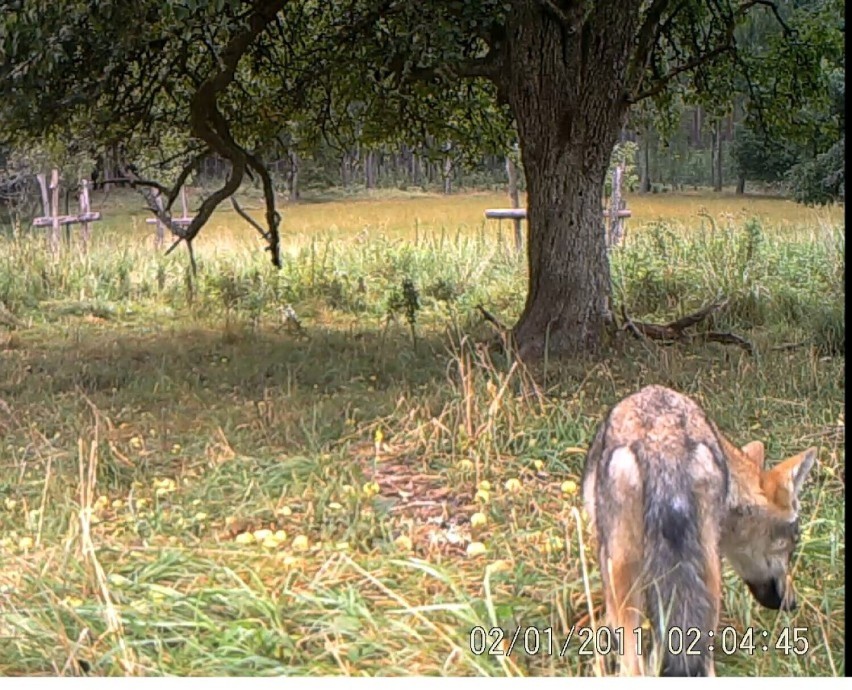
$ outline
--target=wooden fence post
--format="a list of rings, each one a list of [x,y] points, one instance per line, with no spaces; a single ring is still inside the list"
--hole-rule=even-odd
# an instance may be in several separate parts
[[[188,214],[187,196],[185,187],[181,187],[180,191],[182,211],[182,216],[179,218],[172,217],[171,221],[173,225],[177,225],[186,228],[192,223],[193,217]],[[156,224],[156,247],[161,248],[165,239],[165,230],[166,226],[157,217],[145,219],[147,224]],[[165,208],[162,197],[157,189],[152,196],[161,216],[165,212]]]
[[[89,188],[88,189],[89,181],[84,178],[81,183],[81,188],[79,198],[79,206],[80,216],[84,218],[88,218],[90,211]],[[88,220],[83,220],[81,232],[82,254],[88,254],[91,227]]]
[[[623,208],[622,191],[622,180],[624,168],[623,164],[618,163],[613,171],[612,190],[609,218],[608,246],[616,246],[620,244],[623,236],[623,219],[619,211]]]
[[[58,169],[53,169],[51,175],[51,181],[50,185],[51,195],[51,206],[50,215],[52,220],[50,238],[50,247],[55,259],[59,256],[61,239],[59,217],[59,174]]]
[[[512,208],[520,208],[519,198],[518,181],[517,169],[511,157],[507,154],[506,159],[506,167],[508,178],[508,190]],[[519,218],[513,218],[515,249],[519,255],[523,248],[522,220]]]
[[[50,214],[50,204],[46,176],[42,173],[38,173],[36,177],[38,181],[41,193],[43,213],[43,217],[48,217]]]
[[[91,212],[88,185],[87,179],[82,181],[79,197],[80,208],[77,215],[59,215],[59,173],[58,169],[53,169],[49,186],[45,175],[40,173],[36,175],[41,192],[43,211],[43,215],[33,219],[32,223],[35,228],[50,227],[49,246],[56,260],[61,248],[61,236],[60,227],[64,225],[67,229],[70,238],[70,226],[76,223],[81,223],[83,227],[82,237],[84,253],[88,251],[88,245],[90,237],[90,222],[101,220],[101,212]]]
[[[156,219],[156,236],[155,245],[157,249],[161,248],[163,246],[165,237],[165,227],[158,217]],[[162,213],[164,210],[164,206],[160,192],[161,191],[155,189],[153,194],[155,203],[158,210]]]

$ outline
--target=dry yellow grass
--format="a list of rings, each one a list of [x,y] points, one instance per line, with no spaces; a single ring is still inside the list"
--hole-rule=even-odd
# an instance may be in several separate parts
[[[705,192],[685,192],[676,194],[652,195],[628,195],[628,206],[633,212],[633,221],[637,224],[660,221],[699,225],[699,213],[703,211],[716,219],[729,215],[736,220],[757,217],[764,223],[781,229],[826,223],[834,224],[843,223],[843,208],[836,205],[825,209],[809,208],[787,199],[765,196],[738,196],[728,193],[716,194]]]
[[[374,238],[384,236],[390,239],[412,239],[419,233],[424,236],[446,233],[451,236],[484,230],[497,236],[501,231],[507,241],[512,231],[510,222],[485,221],[484,209],[509,206],[506,194],[489,192],[456,194],[448,197],[439,194],[405,193],[401,196],[380,192],[372,196],[315,203],[281,204],[283,245],[299,246],[317,236],[330,239]],[[721,223],[727,216],[737,223],[754,216],[780,230],[843,223],[843,208],[838,206],[822,209],[809,208],[778,197],[747,196],[743,197],[728,193],[715,194],[704,191],[669,194],[629,195],[627,201],[633,215],[629,222],[629,230],[638,231],[646,224],[664,220],[668,223],[696,229],[703,227],[701,214],[705,212]],[[233,249],[235,244],[253,248],[261,246],[260,236],[229,208],[225,207],[216,213],[201,236],[199,249]],[[124,207],[131,211],[133,221],[140,228],[147,214],[134,202],[130,205],[125,197],[113,197],[100,206],[109,220],[110,208]],[[259,199],[245,204],[253,217],[262,220],[263,211]],[[197,198],[193,194],[190,203],[195,207]]]

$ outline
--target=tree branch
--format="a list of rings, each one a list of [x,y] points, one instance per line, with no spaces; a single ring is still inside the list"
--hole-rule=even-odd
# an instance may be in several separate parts
[[[775,17],[782,29],[786,38],[795,35],[796,31],[787,24],[780,13],[777,3],[767,0],[750,0],[741,4],[737,11],[737,15],[740,17],[744,16],[751,7],[760,6],[769,8]]]
[[[278,229],[280,222],[280,214],[276,211],[275,202],[274,187],[267,168],[253,154],[247,154],[247,160],[250,167],[256,171],[261,178],[266,206],[266,218],[268,229],[266,236],[269,244],[267,248],[270,252],[273,264],[277,268],[281,268],[280,257],[280,239]]]
[[[155,189],[162,194],[166,195],[171,191],[170,188],[155,181],[139,178],[129,171],[122,169],[122,177],[114,178],[109,178],[97,181],[97,185],[125,183],[130,184],[132,188],[141,187],[149,187]]]
[[[496,80],[499,76],[500,72],[500,68],[495,50],[492,48],[486,55],[480,58],[473,58],[461,61],[451,66],[452,71],[458,76],[468,78],[484,78],[492,80]]]
[[[633,104],[646,98],[655,96],[663,92],[671,81],[680,74],[698,68],[722,54],[728,52],[737,52],[734,31],[736,25],[753,7],[766,7],[772,12],[787,37],[794,35],[795,31],[784,21],[777,4],[771,0],[744,0],[737,5],[723,8],[722,3],[714,2],[717,19],[721,22],[724,42],[678,65],[663,75],[655,75],[652,85],[641,91],[648,68],[661,34],[672,20],[687,4],[682,0],[675,6],[675,0],[652,0],[637,36],[637,44],[628,71],[628,88],[632,90],[632,94],[628,99],[629,104]],[[696,32],[693,36],[696,49],[700,51],[699,37]],[[661,20],[667,12],[669,16],[665,22]],[[694,32],[699,27],[693,26]]]
[[[554,0],[538,0],[538,1],[545,13],[553,17],[567,32],[572,33],[576,30],[576,26],[569,15],[564,10],[558,6]]]
[[[746,339],[733,333],[717,332],[687,333],[685,330],[701,322],[712,313],[725,307],[728,302],[726,298],[712,303],[692,313],[666,324],[658,324],[635,321],[628,314],[624,304],[620,305],[623,322],[622,329],[631,332],[636,338],[658,341],[664,344],[681,343],[690,343],[703,340],[725,344],[732,344],[742,348],[751,354],[755,352],[754,346]]]
[[[498,59],[498,52],[492,48],[485,56],[460,60],[447,66],[431,67],[418,67],[410,70],[407,77],[413,81],[421,81],[425,82],[435,80],[450,80],[454,77],[469,78],[483,78],[496,81],[500,78],[501,69]],[[397,76],[401,84],[404,75],[398,72]]]
[[[198,163],[211,152],[209,148],[205,148],[199,153],[195,155],[187,165],[185,165],[172,188],[168,193],[165,208],[165,212],[170,212],[172,205],[180,193],[181,189],[197,163]]]
[[[668,85],[675,77],[684,72],[695,69],[708,62],[714,58],[726,52],[732,51],[735,46],[731,43],[726,43],[708,51],[674,68],[658,79],[653,86],[628,98],[628,103],[632,105],[644,99],[658,95],[666,89]]]
[[[127,182],[141,193],[147,204],[148,208],[160,222],[170,229],[172,233],[180,238],[184,235],[185,229],[173,222],[171,214],[162,208],[154,194],[149,190],[154,189],[160,194],[164,196],[170,193],[170,189],[156,182],[138,178],[133,172],[122,167],[121,172],[124,177],[103,181],[105,182]]]
[[[640,88],[646,72],[658,35],[659,27],[663,16],[674,0],[654,0],[646,13],[645,18],[637,34],[637,45],[629,67],[627,83],[631,85],[635,84],[635,89]],[[677,13],[684,3],[682,1],[673,14]]]
[[[264,190],[267,201],[267,218],[270,223],[270,247],[273,251],[273,263],[279,267],[277,236],[278,215],[274,209],[274,195],[269,194],[272,188],[268,173],[261,164],[233,139],[228,123],[218,108],[217,98],[233,82],[238,64],[251,45],[275,20],[277,14],[288,0],[267,0],[257,3],[248,20],[249,27],[234,35],[222,51],[220,70],[204,80],[192,98],[190,105],[190,126],[192,134],[205,142],[211,151],[217,153],[231,162],[231,169],[225,183],[204,200],[188,228],[179,235],[180,239],[165,253],[173,251],[181,239],[187,242],[194,265],[191,243],[221,202],[233,195],[239,187],[249,163],[264,179]]]
[[[263,239],[268,240],[269,238],[267,231],[241,208],[233,195],[230,200],[235,212],[254,228],[256,229]]]

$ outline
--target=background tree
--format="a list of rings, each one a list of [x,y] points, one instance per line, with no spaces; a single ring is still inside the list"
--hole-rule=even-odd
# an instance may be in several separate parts
[[[842,168],[829,175],[823,168],[842,157],[845,128],[843,6],[838,0],[796,0],[779,3],[775,8],[774,21],[754,16],[743,30],[740,40],[748,43],[749,48],[741,58],[747,67],[735,88],[746,98],[746,118],[739,124],[732,154],[740,174],[747,179],[766,182],[789,181],[798,192],[793,197],[803,201],[810,199],[809,189],[824,203],[842,198]],[[823,179],[833,179],[819,192]]]
[[[793,197],[796,201],[810,205],[826,205],[845,198],[845,136],[826,151],[817,155],[812,159],[796,165],[788,173]]]

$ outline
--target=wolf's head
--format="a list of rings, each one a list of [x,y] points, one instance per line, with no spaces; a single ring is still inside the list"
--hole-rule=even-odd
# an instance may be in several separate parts
[[[760,442],[751,442],[741,449],[745,460],[758,470],[760,489],[766,500],[766,505],[748,506],[732,520],[725,538],[725,555],[733,567],[744,580],[755,599],[764,606],[773,609],[793,610],[797,604],[790,574],[791,560],[799,539],[799,494],[815,461],[817,452],[815,448],[811,448],[780,463],[771,469],[764,470],[764,445]]]

